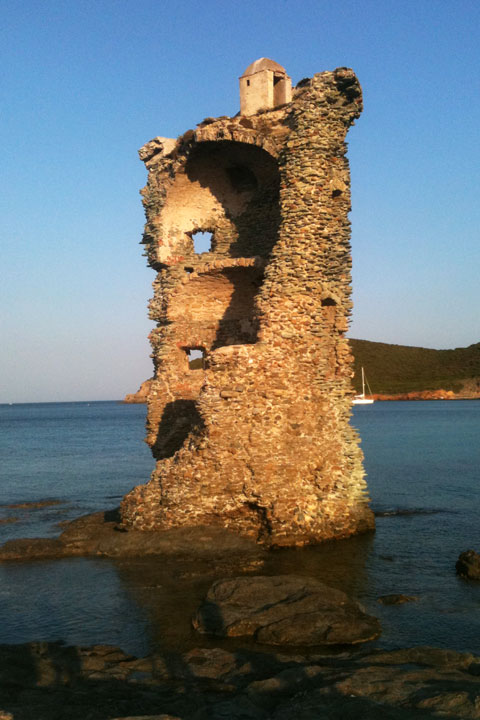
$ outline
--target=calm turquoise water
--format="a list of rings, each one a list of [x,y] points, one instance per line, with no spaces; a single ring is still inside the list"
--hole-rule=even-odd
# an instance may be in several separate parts
[[[372,505],[377,514],[377,533],[304,550],[272,553],[265,572],[305,572],[348,591],[381,619],[383,631],[379,644],[385,647],[419,644],[430,644],[480,653],[480,585],[457,579],[454,568],[459,552],[472,547],[480,551],[478,490],[480,478],[480,401],[384,403],[355,408],[353,422],[361,435]],[[0,406],[0,542],[16,537],[52,536],[61,532],[58,523],[92,511],[115,507],[124,493],[147,479],[154,465],[144,442],[145,406],[102,402]],[[196,643],[187,619],[209,581],[198,579],[202,572],[186,572],[157,558],[138,561],[76,559],[0,565],[0,642],[23,642],[34,639],[59,640],[74,644],[111,643],[140,655],[152,648],[183,646]],[[399,592],[419,597],[417,602],[399,606],[382,606],[376,601],[379,595]],[[46,507],[7,507],[47,499],[60,501]]]

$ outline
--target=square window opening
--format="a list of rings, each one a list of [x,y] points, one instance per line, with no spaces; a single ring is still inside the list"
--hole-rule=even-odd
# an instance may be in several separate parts
[[[197,231],[192,234],[193,245],[195,254],[200,254],[212,251],[213,233],[210,231]]]
[[[190,370],[205,370],[206,352],[205,348],[201,347],[188,347],[183,349],[187,355],[188,365]]]

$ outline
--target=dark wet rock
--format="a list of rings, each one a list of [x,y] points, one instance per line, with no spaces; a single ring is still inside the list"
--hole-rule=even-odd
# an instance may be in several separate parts
[[[58,539],[46,538],[27,538],[13,540],[6,542],[0,549],[0,560],[20,560],[34,558],[42,559],[58,557],[59,558],[70,554],[62,543]]]
[[[452,717],[480,717],[480,711],[476,699],[480,689],[454,671],[447,670],[440,673],[437,669],[427,668],[417,668],[379,667],[360,668],[349,677],[336,684],[336,690],[346,697],[359,697],[374,703],[389,706],[401,705],[402,709],[415,713],[413,717],[420,716],[421,710]]]
[[[353,644],[370,641],[381,633],[379,620],[366,614],[357,603],[350,600],[342,591],[329,587],[314,579],[292,576],[256,576],[219,580],[212,585],[205,600],[193,618],[193,625],[199,632],[224,637],[252,636],[257,642],[275,645],[311,645]]]
[[[277,675],[261,680],[257,680],[249,684],[246,690],[251,700],[265,709],[271,709],[284,699],[292,696],[299,692],[315,685],[320,679],[324,680],[327,671],[324,667],[312,665],[298,665],[294,667],[286,669]]]
[[[46,499],[44,500],[19,502],[7,504],[0,504],[0,525],[6,525],[20,522],[32,513],[42,509],[66,504],[63,501],[54,499]],[[11,514],[12,510],[20,511],[21,513]],[[39,550],[39,552],[43,552],[43,550]]]
[[[445,717],[457,720],[480,720],[480,678],[476,670],[480,665],[480,658],[468,653],[425,647],[386,652],[352,653],[293,657],[273,652],[264,653],[245,649],[198,648],[184,654],[157,654],[137,659],[112,646],[70,647],[57,643],[38,642],[21,645],[0,646],[0,719],[31,720],[91,720],[257,720],[358,720],[403,720]]]
[[[268,720],[268,717],[263,710],[254,704],[249,698],[244,695],[234,697],[221,701],[217,701],[209,705],[207,709],[200,711],[193,716],[192,720]]]
[[[36,509],[64,504],[64,501],[57,499],[44,499],[46,500],[31,501],[27,501],[9,504],[0,504],[0,508],[13,509],[26,509],[24,510]]]
[[[477,666],[479,658],[467,653],[459,653],[449,650],[420,647],[390,652],[378,652],[345,662],[343,666],[331,671],[330,676],[323,675],[323,682],[317,684],[315,688],[303,692],[282,703],[270,717],[274,720],[318,720],[321,716],[333,720],[343,720],[347,718],[367,718],[371,720],[406,720],[435,717],[480,719],[480,680],[469,672],[471,665]]]
[[[391,508],[383,510],[378,510],[374,511],[375,517],[405,517],[420,515],[426,515],[444,513],[446,512],[450,513],[455,511],[433,508]]]
[[[138,715],[126,717],[118,718],[113,719],[115,720],[183,720],[177,716],[170,715],[164,714],[159,715],[146,715],[138,716]],[[0,719],[1,720],[1,716]]]
[[[478,661],[478,657],[471,653],[459,652],[453,650],[426,646],[417,646],[417,647],[402,649],[391,651],[379,651],[364,656],[362,662],[369,664],[394,665],[411,665],[428,666],[437,668],[469,671],[472,665]]]
[[[471,549],[460,554],[456,564],[456,573],[462,577],[474,580],[480,580],[480,554]]]
[[[255,542],[219,527],[184,527],[161,532],[157,531],[122,530],[118,528],[118,513],[114,511],[93,513],[61,525],[64,529],[60,536],[54,539],[42,538],[33,538],[7,541],[0,549],[0,560],[14,560],[55,558],[78,556],[132,557],[158,554],[164,556],[209,558],[216,557],[227,557],[236,558],[242,556],[261,561],[267,551],[258,546]]]
[[[274,652],[266,653],[252,650],[238,649],[234,652],[218,648],[197,648],[183,655],[183,665],[177,678],[187,676],[194,678],[217,682],[221,681],[225,687],[238,688],[264,681],[284,672],[301,668],[307,660],[301,656],[288,656]]]
[[[410,596],[402,594],[389,594],[378,597],[377,601],[384,605],[395,605],[407,603],[411,602],[415,602],[419,599],[415,596]]]

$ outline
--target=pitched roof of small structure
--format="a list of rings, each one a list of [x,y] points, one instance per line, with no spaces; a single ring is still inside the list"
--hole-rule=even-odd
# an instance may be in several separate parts
[[[249,76],[264,70],[270,70],[276,73],[280,73],[286,75],[286,70],[280,65],[274,61],[270,59],[262,57],[258,59],[249,65],[242,75],[242,77]]]

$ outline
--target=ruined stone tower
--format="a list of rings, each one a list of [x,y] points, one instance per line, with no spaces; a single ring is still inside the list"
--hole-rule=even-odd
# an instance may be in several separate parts
[[[149,483],[135,488],[122,502],[121,511],[124,528],[158,529],[215,523],[273,546],[298,545],[346,536],[373,528],[373,515],[368,507],[361,454],[356,434],[350,425],[352,358],[345,334],[351,306],[349,224],[350,184],[345,141],[346,132],[362,109],[361,89],[352,69],[340,68],[302,81],[293,92],[284,68],[264,58],[252,64],[240,79],[241,113],[234,117],[208,118],[176,140],[157,137],[139,151],[149,172],[143,200],[147,217],[144,240],[150,265],[157,271],[150,314],[157,324],[151,335],[155,375],[148,403],[147,440],[158,463]],[[195,237],[198,232],[211,234],[210,250],[195,253]]]

